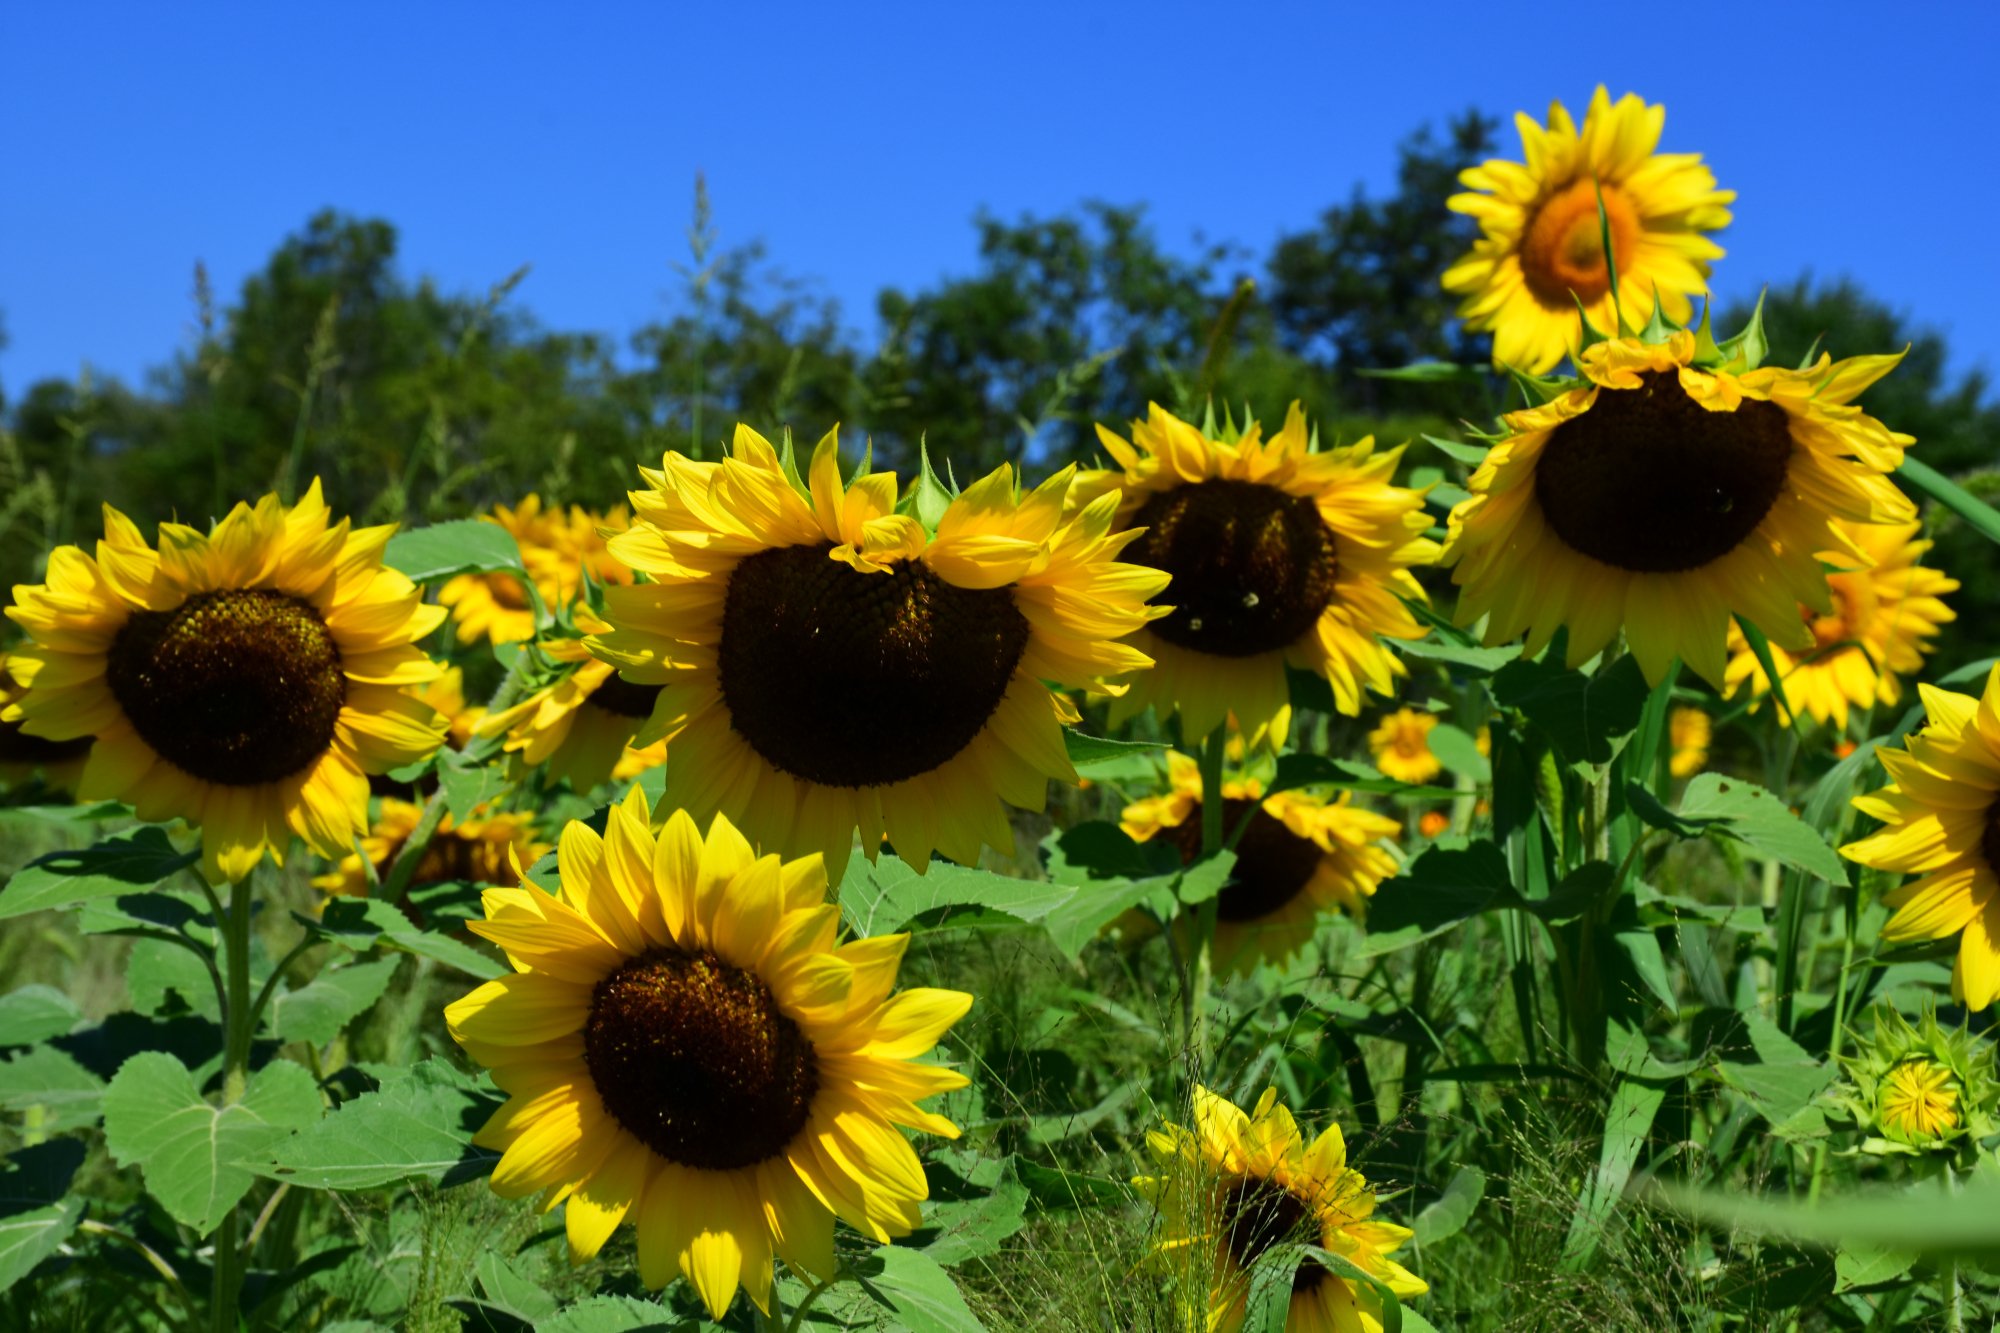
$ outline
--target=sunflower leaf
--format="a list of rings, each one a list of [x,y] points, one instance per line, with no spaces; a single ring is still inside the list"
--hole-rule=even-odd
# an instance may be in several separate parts
[[[488,1174],[499,1154],[472,1146],[472,1135],[500,1104],[497,1094],[441,1059],[433,1058],[410,1069],[383,1073],[383,1086],[359,1096],[274,1145],[266,1160],[256,1168],[260,1174],[311,1189],[351,1190],[372,1189],[420,1178],[448,1184]]]
[[[872,1251],[870,1269],[859,1275],[860,1284],[878,1303],[898,1316],[912,1333],[984,1333],[984,1326],[972,1312],[951,1278],[937,1262],[924,1252],[901,1245],[883,1245]]]
[[[10,1287],[66,1242],[82,1218],[86,1201],[69,1187],[85,1157],[85,1146],[77,1139],[58,1139],[15,1150],[0,1167],[0,1294]]]
[[[1127,765],[1136,760],[1153,761],[1166,747],[1165,742],[1135,742],[1090,736],[1066,726],[1063,731],[1066,750],[1071,763],[1080,773],[1087,769],[1102,769],[1115,767],[1122,773]]]
[[[515,538],[498,524],[472,519],[443,522],[398,532],[388,543],[384,557],[385,563],[418,583],[429,583],[463,574],[502,572],[515,574],[527,583],[526,574]]]
[[[30,984],[0,996],[0,1047],[30,1044],[71,1031],[84,1018],[81,1009],[64,993],[46,985]]]
[[[152,887],[198,860],[199,852],[178,852],[159,827],[147,826],[114,836],[86,849],[53,852],[41,857],[16,872],[0,892],[0,920],[39,911],[63,908],[94,899],[113,897]]]
[[[1542,661],[1522,659],[1500,669],[1492,678],[1493,697],[1503,706],[1519,710],[1550,737],[1566,759],[1573,763],[1608,764],[1640,721],[1649,692],[1636,660],[1628,655],[1592,676],[1565,668],[1553,651]]]
[[[1744,843],[1755,853],[1835,883],[1845,883],[1845,864],[1824,837],[1787,808],[1784,802],[1761,786],[1707,771],[1691,780],[1682,798],[1678,814],[1682,821],[1701,824],[1706,832],[1717,832]]]
[[[1410,784],[1386,777],[1358,763],[1307,753],[1291,753],[1280,756],[1273,780],[1266,786],[1266,797],[1299,787],[1322,786],[1362,793],[1426,800],[1452,799],[1463,794],[1451,788]]]
[[[265,1016],[273,1034],[282,1042],[302,1040],[320,1047],[333,1040],[348,1023],[374,1006],[385,991],[402,961],[398,954],[387,958],[325,969],[304,986],[274,995]]]
[[[854,852],[839,892],[844,921],[858,938],[897,932],[921,915],[944,907],[982,907],[1030,924],[1040,921],[1079,892],[1072,886],[1022,880],[967,867],[935,862],[921,875],[900,859],[885,853],[872,865],[861,851]]]

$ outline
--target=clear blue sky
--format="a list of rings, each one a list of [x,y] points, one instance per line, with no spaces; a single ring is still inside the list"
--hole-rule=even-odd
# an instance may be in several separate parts
[[[1389,186],[1397,140],[1420,123],[1473,104],[1503,116],[1560,98],[1579,110],[1597,81],[1668,104],[1667,148],[1702,152],[1740,197],[1715,286],[1725,298],[1801,273],[1850,274],[1951,339],[1956,367],[2000,370],[1992,84],[2000,8],[1987,3],[1695,8],[1250,3],[801,5],[345,3],[333,6],[15,2],[0,10],[0,307],[12,343],[0,356],[0,382],[13,391],[85,363],[133,381],[188,339],[192,263],[203,258],[225,297],[319,206],[390,218],[401,230],[403,266],[450,289],[480,290],[525,262],[535,270],[516,298],[553,327],[625,334],[660,314],[675,289],[694,173],[706,171],[725,243],[762,238],[785,271],[820,280],[864,338],[873,335],[872,295],[881,285],[920,286],[972,266],[974,213],[1056,212],[1091,197],[1148,204],[1161,237],[1182,246],[1197,232],[1263,249],[1351,191]]]

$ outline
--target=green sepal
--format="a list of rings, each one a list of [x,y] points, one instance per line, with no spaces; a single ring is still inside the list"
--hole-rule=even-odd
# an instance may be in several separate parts
[[[920,468],[918,477],[913,481],[908,498],[910,510],[927,531],[934,535],[957,490],[949,486],[937,476],[929,460],[926,442],[920,436]]]
[[[1738,375],[1758,368],[1769,354],[1769,346],[1762,319],[1766,292],[1761,291],[1751,316],[1741,331],[1716,345],[1723,358],[1717,369]]]
[[[790,426],[786,426],[782,430],[780,447],[778,451],[782,472],[789,484],[802,496],[810,497],[809,487],[802,477],[797,466],[795,443]]]

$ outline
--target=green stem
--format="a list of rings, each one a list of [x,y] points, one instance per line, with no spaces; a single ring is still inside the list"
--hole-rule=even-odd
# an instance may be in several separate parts
[[[404,843],[382,884],[379,896],[400,908],[406,899],[411,880],[445,814],[442,782],[429,798],[420,815],[418,822]]]
[[[1850,886],[1844,902],[1845,930],[1841,965],[1836,981],[1835,1010],[1827,1064],[1838,1070],[1844,1038],[1849,984],[1849,972],[1853,963],[1858,912],[1858,889]],[[1828,1155],[1827,1141],[1822,1139],[1816,1148],[1808,1191],[1808,1201],[1816,1203],[1820,1197]],[[1847,822],[1843,819],[1841,826],[1844,833]]]
[[[229,906],[223,921],[225,996],[223,1015],[225,1033],[222,1098],[225,1107],[241,1101],[246,1087],[255,1017],[251,1001],[250,942],[253,904],[250,875],[230,885]],[[215,1333],[236,1333],[240,1321],[238,1307],[245,1259],[239,1245],[240,1217],[237,1209],[230,1209],[214,1237],[211,1326]]]

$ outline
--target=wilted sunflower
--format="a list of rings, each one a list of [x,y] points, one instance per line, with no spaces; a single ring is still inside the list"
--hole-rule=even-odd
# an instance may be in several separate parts
[[[294,508],[268,495],[253,508],[240,503],[207,534],[177,523],[161,523],[157,551],[124,514],[105,506],[105,535],[93,557],[72,546],[51,553],[46,584],[17,587],[10,614],[33,638],[9,657],[8,668],[29,693],[6,711],[30,733],[57,740],[96,736],[78,793],[82,799],[124,799],[148,822],[181,818],[202,827],[203,868],[212,879],[240,880],[268,852],[279,862],[294,832],[325,857],[343,856],[367,824],[368,775],[417,761],[441,744],[432,709],[405,692],[437,677],[440,668],[413,645],[443,620],[443,609],[422,604],[417,586],[380,562],[393,525],[351,531],[347,519],[331,525],[317,480]]]
[[[0,787],[25,784],[39,777],[50,788],[62,791],[74,791],[81,776],[92,745],[92,738],[87,735],[70,740],[56,741],[25,733],[18,722],[4,720],[10,705],[17,704],[26,691],[14,682],[7,668],[7,653],[0,650]]]
[[[1701,771],[1707,764],[1712,737],[1712,721],[1706,712],[1699,708],[1687,706],[1677,706],[1670,711],[1668,732],[1669,752],[1669,771],[1674,778],[1688,778]]]
[[[1427,783],[1442,771],[1442,764],[1429,746],[1429,734],[1438,722],[1436,714],[1405,707],[1386,714],[1366,738],[1375,765],[1384,775],[1402,782],[1417,784]]]
[[[666,762],[666,746],[656,741],[637,746],[633,739],[652,712],[660,691],[659,686],[637,685],[622,678],[606,663],[592,658],[581,639],[545,639],[535,645],[543,655],[568,668],[557,679],[509,707],[483,717],[473,730],[478,737],[506,736],[504,748],[528,767],[546,764],[551,778],[568,781],[582,793],[607,780],[625,780]],[[577,624],[588,632],[608,628],[583,608],[577,609]]]
[[[1251,1265],[1273,1248],[1286,1243],[1317,1245],[1377,1279],[1401,1300],[1427,1292],[1428,1284],[1388,1257],[1414,1234],[1405,1227],[1372,1220],[1376,1199],[1364,1176],[1348,1167],[1343,1134],[1334,1123],[1308,1145],[1288,1109],[1276,1104],[1276,1089],[1267,1089],[1249,1114],[1203,1086],[1193,1089],[1193,1130],[1170,1123],[1148,1134],[1148,1145],[1161,1164],[1163,1175],[1135,1178],[1134,1185],[1158,1207],[1164,1229],[1155,1252],[1179,1281],[1180,1298],[1211,1333],[1236,1333],[1244,1323]],[[1373,1288],[1341,1277],[1310,1257],[1297,1268],[1285,1328],[1288,1333],[1382,1333],[1381,1299]]]
[[[926,1175],[900,1126],[956,1138],[956,1126],[914,1102],[967,1084],[963,1074],[917,1061],[972,1004],[963,992],[915,988],[890,996],[907,935],[835,943],[840,909],[828,903],[822,860],[758,857],[725,817],[716,816],[705,840],[687,813],[677,810],[655,837],[644,796],[636,787],[609,814],[604,838],[573,821],[561,836],[559,895],[533,887],[488,890],[485,920],[470,927],[505,949],[518,972],[482,986],[445,1010],[450,1033],[511,1097],[473,1140],[502,1153],[491,1186],[506,1198],[545,1192],[545,1206],[563,1203],[571,1254],[578,1263],[596,1254],[623,1218],[634,1222],[641,1279],[656,1290],[680,1272],[719,1320],[741,1284],[767,1313],[774,1255],[823,1280],[834,1276],[833,1217],[882,1243],[918,1227]]]
[[[1641,321],[1657,302],[1670,319],[1685,323],[1691,315],[1690,296],[1705,291],[1709,262],[1724,252],[1704,234],[1728,225],[1734,192],[1718,190],[1713,175],[1696,154],[1657,154],[1666,111],[1629,93],[1614,105],[1602,85],[1595,92],[1580,132],[1561,103],[1552,103],[1546,130],[1523,112],[1516,115],[1527,162],[1493,159],[1460,173],[1470,191],[1450,198],[1448,207],[1477,219],[1483,232],[1471,251],[1443,275],[1445,289],[1465,296],[1458,313],[1469,329],[1493,331],[1495,362],[1539,373],[1556,365],[1579,341],[1579,306],[1600,328],[1618,328],[1618,306],[1632,321]],[[1607,223],[1619,285],[1616,303],[1603,244]]]
[[[530,814],[510,812],[486,812],[459,824],[446,812],[408,880],[410,889],[455,881],[486,885],[510,885],[518,882],[509,858],[530,866],[551,848],[537,838]],[[359,852],[349,854],[329,873],[314,878],[313,885],[334,896],[368,897],[370,878],[367,866],[372,864],[376,880],[386,876],[422,817],[422,807],[396,798],[384,798],[370,832],[361,840]]]
[[[1800,608],[1813,640],[1811,649],[1795,654],[1773,645],[1770,650],[1788,708],[1802,710],[1823,724],[1845,731],[1849,709],[1897,704],[1903,693],[1900,677],[1918,672],[1940,625],[1957,617],[1939,598],[1958,589],[1958,581],[1919,562],[1933,543],[1915,540],[1920,524],[1856,525],[1835,524],[1868,558],[1866,566],[1841,569],[1841,553],[1825,552],[1824,559],[1837,567],[1829,576],[1831,607],[1824,615]],[[1739,631],[1733,631],[1726,677],[1731,694],[1747,685],[1759,699],[1770,692],[1767,679],[1751,647]]]
[[[1099,425],[1098,438],[1123,470],[1121,525],[1146,529],[1128,553],[1132,561],[1168,572],[1173,580],[1155,600],[1174,609],[1127,640],[1156,664],[1128,681],[1131,690],[1112,703],[1113,726],[1153,705],[1162,717],[1178,708],[1184,737],[1191,746],[1234,712],[1252,742],[1280,743],[1288,732],[1291,710],[1285,667],[1298,666],[1327,678],[1340,712],[1356,715],[1366,689],[1387,695],[1406,670],[1380,637],[1412,639],[1428,632],[1398,597],[1424,601],[1425,594],[1408,568],[1435,558],[1421,493],[1392,484],[1402,449],[1377,452],[1371,438],[1343,448],[1316,451],[1299,404],[1291,405],[1283,429],[1267,442],[1253,420],[1235,441],[1215,440],[1154,404],[1128,441]]]
[[[1853,801],[1855,808],[1882,821],[1886,828],[1840,849],[1843,855],[1867,867],[1919,876],[1884,896],[1884,904],[1897,910],[1883,927],[1883,940],[1895,945],[1962,934],[1952,980],[1953,996],[1973,1012],[1987,1009],[2000,994],[2000,668],[1994,669],[1980,698],[1918,685],[1928,716],[1928,726],[1909,739],[1907,750],[1879,748],[1876,753],[1892,784]]]
[[[629,583],[630,571],[610,555],[600,529],[623,530],[630,522],[623,505],[601,514],[578,506],[546,508],[538,495],[530,494],[516,507],[498,506],[481,520],[501,526],[515,538],[525,568],[545,604],[552,612],[576,599],[582,588],[584,570],[599,584]],[[534,610],[519,579],[504,572],[457,576],[442,587],[438,600],[451,609],[459,642],[470,643],[485,637],[496,644],[530,639],[536,631]]]
[[[1396,860],[1379,843],[1399,831],[1395,820],[1348,804],[1345,792],[1332,803],[1298,790],[1262,798],[1262,783],[1252,776],[1223,784],[1223,827],[1226,837],[1247,814],[1251,819],[1234,848],[1236,859],[1228,881],[1217,896],[1214,958],[1239,973],[1249,973],[1261,957],[1280,962],[1311,941],[1321,912],[1338,909],[1360,919],[1379,882],[1397,872]],[[1120,815],[1121,827],[1137,841],[1163,838],[1188,865],[1202,856],[1203,785],[1196,760],[1178,753],[1169,755],[1170,792],[1129,803]]]
[[[1629,338],[1595,343],[1580,356],[1584,381],[1545,404],[1505,416],[1509,434],[1494,445],[1469,482],[1470,496],[1453,510],[1444,557],[1461,589],[1456,618],[1464,626],[1488,616],[1484,640],[1494,646],[1527,633],[1526,653],[1539,653],[1560,626],[1568,629],[1568,665],[1576,667],[1605,648],[1621,628],[1648,682],[1657,684],[1676,656],[1718,689],[1723,685],[1730,617],[1742,614],[1779,646],[1809,648],[1814,640],[1797,607],[1829,608],[1827,578],[1816,553],[1832,551],[1859,564],[1868,558],[1831,520],[1871,523],[1907,522],[1914,509],[1889,478],[1909,442],[1851,404],[1855,397],[1896,365],[1899,355],[1820,361],[1808,370],[1696,368],[1697,337],[1677,330],[1659,344]]]
[[[809,493],[801,494],[768,441],[739,425],[731,458],[708,464],[668,453],[662,470],[643,472],[651,489],[634,493],[635,528],[613,540],[613,553],[654,581],[607,591],[605,616],[615,628],[588,641],[628,679],[665,685],[642,741],[665,737],[674,749],[663,800],[701,817],[725,809],[760,847],[823,853],[836,876],[844,869],[857,830],[871,855],[887,832],[898,854],[921,870],[934,850],[971,863],[985,843],[1004,850],[1013,845],[1003,802],[1039,811],[1050,779],[1075,781],[1060,725],[1076,713],[1046,682],[1073,689],[1146,665],[1144,654],[1116,642],[1152,615],[1144,601],[1164,585],[1164,575],[1115,560],[1133,534],[1113,531],[1114,495],[1065,517],[1066,470],[1023,497],[1004,466],[949,501],[932,536],[916,518],[896,513],[897,478],[881,471],[842,486],[833,432],[813,452]]]

